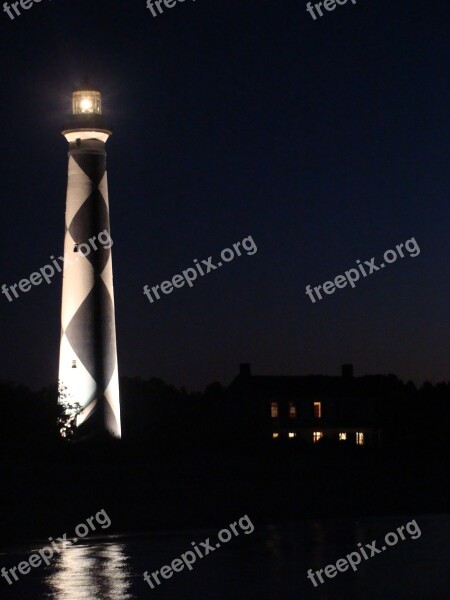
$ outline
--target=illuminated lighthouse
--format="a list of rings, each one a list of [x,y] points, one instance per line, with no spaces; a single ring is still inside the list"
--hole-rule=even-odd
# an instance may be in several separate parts
[[[59,402],[65,414],[65,420],[60,432],[64,436],[72,436],[76,439],[97,438],[105,434],[117,438],[121,438],[121,430],[112,264],[110,227],[105,144],[111,134],[102,117],[100,92],[87,88],[74,91],[72,99],[72,114],[62,133],[69,144],[68,177],[65,220],[65,229],[59,372]]]

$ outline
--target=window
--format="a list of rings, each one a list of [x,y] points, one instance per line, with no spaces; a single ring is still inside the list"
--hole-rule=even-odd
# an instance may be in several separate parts
[[[279,437],[279,433],[277,432],[273,432],[272,434],[272,438],[275,439],[277,439]]]
[[[72,360],[72,368],[77,368],[77,362],[76,360]]]
[[[322,417],[322,406],[321,402],[314,402],[314,416],[317,420],[318,419]]]
[[[323,436],[323,432],[313,432],[313,442],[315,443],[319,441]]]
[[[289,417],[295,419],[297,416],[296,406],[294,402],[289,402]]]
[[[291,439],[296,437],[297,435],[297,433],[293,432],[289,432],[288,434],[288,438],[290,438]]]
[[[346,441],[347,439],[347,433],[345,432],[341,432],[343,433],[339,433],[339,440],[342,441]]]
[[[274,418],[278,418],[278,402],[271,402],[271,417]]]
[[[358,432],[356,432],[356,444],[359,445],[364,445],[364,433]]]

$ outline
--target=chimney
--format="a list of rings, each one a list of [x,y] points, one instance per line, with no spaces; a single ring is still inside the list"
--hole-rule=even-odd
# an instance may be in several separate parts
[[[346,364],[342,365],[341,370],[342,378],[347,379],[352,379],[353,377],[353,364]]]
[[[240,366],[240,373],[239,371],[240,376],[245,377],[250,377],[251,375],[251,364],[249,363],[241,363]]]

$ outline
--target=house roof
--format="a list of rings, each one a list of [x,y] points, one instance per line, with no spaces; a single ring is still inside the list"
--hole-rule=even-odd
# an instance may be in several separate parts
[[[310,397],[314,396],[343,397],[374,397],[385,396],[399,391],[404,385],[393,375],[379,375],[347,378],[335,376],[318,375],[296,376],[271,376],[249,375],[239,374],[231,384],[230,388],[250,387],[253,391],[266,395],[277,395]]]

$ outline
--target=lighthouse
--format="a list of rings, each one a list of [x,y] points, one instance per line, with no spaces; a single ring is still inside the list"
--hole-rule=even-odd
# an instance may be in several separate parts
[[[106,437],[121,438],[121,429],[112,263],[112,241],[110,226],[105,144],[111,134],[103,119],[101,93],[89,87],[72,92],[72,112],[62,132],[69,145],[65,227],[59,370],[59,402],[64,416],[60,421],[60,430],[63,437],[72,437],[76,440]]]

